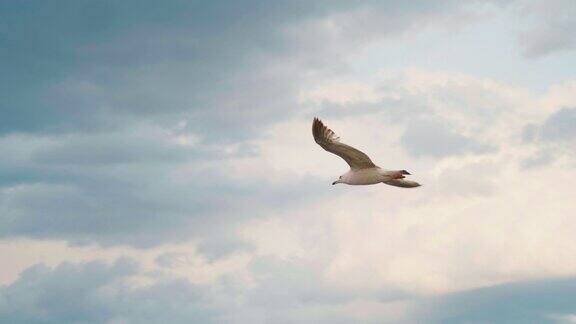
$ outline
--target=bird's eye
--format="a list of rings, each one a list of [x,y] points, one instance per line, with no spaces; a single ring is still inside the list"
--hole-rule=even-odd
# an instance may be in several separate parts
[[[339,179],[342,179],[342,176],[340,176]]]

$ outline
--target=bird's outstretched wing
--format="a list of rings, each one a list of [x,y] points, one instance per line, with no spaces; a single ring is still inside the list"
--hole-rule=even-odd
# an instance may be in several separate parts
[[[312,129],[314,140],[325,150],[341,157],[347,162],[352,169],[359,169],[377,167],[366,154],[350,146],[340,142],[339,139],[334,132],[325,126],[318,118],[314,118]]]

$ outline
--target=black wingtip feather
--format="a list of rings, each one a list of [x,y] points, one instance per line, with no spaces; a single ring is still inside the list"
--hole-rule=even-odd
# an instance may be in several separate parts
[[[325,127],[319,118],[315,117],[313,123],[312,128],[313,136],[316,142],[318,142],[323,136],[323,134]]]

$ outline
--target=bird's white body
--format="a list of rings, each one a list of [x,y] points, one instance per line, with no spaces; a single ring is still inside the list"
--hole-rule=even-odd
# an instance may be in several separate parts
[[[357,169],[352,169],[343,175],[341,177],[336,183],[343,183],[351,185],[367,185],[380,183],[388,181],[394,179],[394,176],[399,173],[396,171],[387,171],[377,167],[373,168]]]

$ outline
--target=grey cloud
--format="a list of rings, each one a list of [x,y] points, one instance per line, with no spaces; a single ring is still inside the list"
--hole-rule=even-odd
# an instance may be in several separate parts
[[[537,135],[538,130],[538,126],[534,124],[529,124],[524,127],[522,131],[522,138],[523,142],[531,142],[535,140]]]
[[[113,175],[121,169],[130,170],[135,174],[139,174],[140,170],[168,167],[182,166],[188,163],[213,161],[215,165],[232,158],[255,157],[259,154],[256,147],[247,142],[231,145],[216,145],[203,143],[192,134],[149,126],[137,127],[132,126],[127,129],[108,133],[81,133],[53,136],[39,136],[17,135],[0,137],[0,150],[4,156],[0,163],[0,187],[24,183],[49,182],[69,182],[81,181],[82,175],[90,176],[90,172]],[[161,170],[164,174],[170,170]]]
[[[161,3],[150,1],[127,1],[120,3],[112,1],[58,1],[47,4],[41,1],[32,1],[25,3],[3,3],[1,12],[5,33],[0,39],[4,43],[1,60],[6,68],[1,81],[4,91],[0,104],[4,117],[0,122],[0,132],[35,131],[61,132],[69,130],[119,126],[114,120],[127,114],[130,119],[134,115],[158,117],[173,114],[186,115],[187,111],[215,110],[220,104],[218,99],[249,84],[253,86],[261,72],[257,66],[264,67],[266,55],[261,55],[255,66],[248,55],[275,49],[279,47],[277,30],[282,24],[328,10],[320,5],[301,10],[304,4],[298,1],[286,4],[257,1],[227,3],[208,1],[191,2],[167,1]],[[190,116],[197,125],[230,121],[222,111]],[[231,111],[244,109],[250,114],[250,106],[236,104]],[[276,82],[285,92],[290,92],[285,83]],[[248,72],[239,81],[236,75],[241,71]]]
[[[32,156],[31,162],[42,165],[56,165],[61,167],[75,165],[104,165],[111,166],[119,164],[143,162],[150,163],[157,163],[163,161],[177,162],[185,160],[196,154],[201,155],[202,150],[183,147],[174,142],[160,139],[152,134],[137,136],[126,134],[126,136],[105,134],[96,136],[85,136],[79,135],[41,149]],[[204,158],[209,159],[211,154],[206,154]]]
[[[405,132],[401,139],[402,143],[411,155],[438,157],[471,153],[483,153],[492,152],[498,148],[492,143],[486,143],[476,134],[490,128],[502,115],[509,107],[510,103],[509,99],[496,93],[494,89],[481,82],[470,80],[464,82],[455,78],[448,78],[445,83],[429,84],[416,90],[407,85],[411,80],[409,75],[404,73],[382,80],[375,92],[387,96],[376,102],[361,102],[343,103],[321,102],[318,114],[331,118],[345,118],[351,116],[367,115],[393,125],[405,127]],[[468,122],[474,131],[467,135],[460,134],[456,132],[454,123],[444,118],[447,114],[456,118],[461,126]]]
[[[563,155],[573,155],[576,144],[576,108],[563,108],[551,114],[540,124],[531,124],[524,127],[522,135],[522,139],[526,143],[537,145],[538,149],[534,155],[527,158],[522,162],[522,166],[526,168],[537,167],[549,164]]]
[[[536,0],[530,1],[524,10],[524,14],[536,21],[533,27],[523,32],[520,37],[520,42],[523,48],[524,55],[531,58],[542,57],[556,52],[576,49],[576,6],[572,0]]]
[[[540,139],[544,141],[559,141],[576,139],[576,108],[564,108],[549,116],[542,125],[540,131]]]
[[[241,239],[234,236],[234,234],[231,234],[228,228],[220,228],[215,230],[208,236],[202,237],[203,240],[198,244],[198,251],[209,260],[214,260],[226,255],[228,255],[242,251],[254,251],[254,246]]]
[[[320,197],[308,194],[322,185],[318,178],[284,185],[230,179],[223,171],[229,158],[257,154],[247,141],[269,125],[297,112],[298,90],[305,85],[311,72],[328,74],[340,67],[341,59],[361,45],[355,38],[366,29],[367,41],[411,29],[419,21],[435,21],[438,17],[457,13],[463,7],[458,1],[419,1],[400,5],[395,1],[375,1],[360,3],[345,1],[304,1],[274,2],[258,0],[229,2],[215,1],[87,1],[58,0],[54,1],[1,2],[0,8],[0,60],[3,72],[0,76],[0,145],[4,156],[0,163],[0,236],[60,239],[75,243],[130,244],[142,246],[201,237],[206,253],[221,254],[238,244],[223,239],[226,231],[245,219]],[[321,29],[313,42],[289,32],[328,17],[344,24],[335,35]],[[185,126],[177,131],[199,137],[198,143],[190,148],[179,146],[161,135],[184,121]],[[377,23],[379,15],[395,15],[393,23]],[[369,22],[355,16],[359,12],[372,12]],[[218,147],[236,144],[234,153]],[[184,176],[174,173],[180,169],[192,170]]]
[[[250,265],[256,285],[248,294],[248,301],[247,306],[262,310],[269,322],[280,323],[299,323],[313,321],[319,323],[353,323],[357,322],[370,323],[381,323],[384,319],[376,317],[359,317],[355,314],[347,312],[345,305],[355,301],[370,301],[382,303],[398,301],[414,297],[397,287],[389,286],[384,289],[377,287],[370,289],[351,289],[339,287],[325,280],[324,272],[329,266],[330,262],[329,258],[302,259],[298,258],[279,258],[270,256],[266,257],[255,258]]]
[[[289,201],[276,198],[291,191],[303,190],[307,184],[293,184],[282,187],[232,180],[218,172],[227,159],[251,153],[240,146],[234,156],[211,147],[181,147],[169,141],[156,138],[147,131],[138,136],[122,133],[102,135],[89,135],[42,138],[18,136],[11,136],[0,141],[0,149],[7,155],[0,163],[0,221],[1,225],[0,237],[60,238],[76,243],[126,244],[147,245],[170,241],[179,241],[199,236],[214,237],[207,232],[218,227],[230,227],[246,217],[255,217],[272,208],[281,208]],[[196,167],[186,172],[187,181],[173,174],[176,170],[207,163],[204,167]],[[250,203],[261,208],[255,212],[247,208]],[[296,203],[300,197],[292,194],[287,196]],[[123,154],[109,154],[110,151]]]
[[[64,239],[77,244],[96,242],[104,245],[125,244],[147,246],[199,238],[206,240],[203,246],[215,255],[230,251],[230,244],[222,245],[224,241],[229,242],[225,234],[217,235],[220,231],[230,230],[242,220],[256,217],[319,197],[307,193],[324,184],[318,180],[277,186],[266,183],[247,182],[242,183],[220,176],[209,169],[187,175],[194,180],[181,183],[167,174],[164,166],[133,169],[132,164],[113,172],[81,172],[74,178],[74,184],[50,183],[22,184],[5,188],[0,191],[0,210],[1,237],[18,237]]]
[[[217,321],[217,313],[206,299],[208,295],[205,288],[193,285],[184,280],[173,278],[162,279],[151,286],[140,288],[132,288],[127,284],[126,279],[137,273],[137,265],[130,259],[120,259],[111,265],[97,261],[81,264],[64,263],[53,269],[40,265],[34,266],[24,271],[16,282],[0,288],[0,321],[4,323],[103,323],[107,322],[136,323],[190,323],[194,322],[211,323]]]
[[[503,284],[431,297],[420,297],[407,294],[389,287],[357,290],[339,289],[325,282],[310,261],[262,258],[255,260],[252,269],[255,281],[250,285],[245,285],[230,278],[222,278],[216,283],[209,286],[192,284],[185,280],[167,275],[155,275],[156,283],[136,288],[129,284],[130,277],[141,273],[134,261],[124,258],[112,264],[95,261],[82,264],[63,263],[53,269],[39,264],[25,270],[15,282],[0,288],[0,321],[10,323],[96,323],[111,322],[134,323],[189,323],[194,322],[211,323],[215,322],[256,323],[298,323],[312,320],[318,323],[348,323],[361,321],[367,323],[395,322],[402,323],[556,323],[576,312],[576,303],[572,297],[576,292],[576,278],[548,278]],[[354,301],[381,303],[400,301],[409,305],[406,314],[388,318],[379,313],[358,315],[345,306]],[[172,266],[169,259],[158,261],[165,266]]]
[[[210,285],[193,284],[184,279],[164,273],[149,274],[156,282],[143,286],[132,286],[130,280],[132,276],[143,274],[136,262],[123,257],[112,264],[96,261],[81,264],[63,263],[54,268],[38,265],[26,269],[15,282],[0,288],[0,321],[13,324],[28,323],[211,323],[296,323],[313,321],[317,323],[349,323],[359,321],[359,316],[348,312],[344,306],[355,300],[393,301],[408,295],[394,291],[380,292],[350,291],[336,288],[321,280],[321,273],[300,260],[286,260],[263,258],[255,261],[253,267],[256,282],[248,285],[232,277],[225,276]],[[157,261],[163,267],[172,267],[175,255],[166,255]],[[380,323],[382,318],[362,317],[362,323]]]
[[[576,313],[576,303],[572,297],[576,292],[576,278],[562,278],[560,279],[544,279],[504,284],[461,292],[439,297],[426,303],[426,311],[422,312],[420,319],[430,323],[558,323],[560,319]]]
[[[223,172],[232,158],[255,158],[256,151],[247,143],[229,148],[225,145],[196,144],[192,146],[178,145],[173,138],[165,134],[168,130],[143,127],[105,134],[101,133],[36,137],[32,136],[10,136],[0,139],[0,149],[5,155],[0,164],[0,238],[18,237],[64,239],[74,243],[126,244],[146,246],[195,238],[203,238],[202,250],[214,257],[247,246],[240,244],[226,232],[247,218],[261,216],[273,210],[281,209],[287,206],[322,198],[308,193],[322,185],[320,179],[312,179],[279,185],[256,179],[239,180]]]
[[[535,169],[549,165],[555,161],[556,157],[555,155],[545,156],[541,154],[543,153],[536,153],[535,155],[524,158],[521,162],[520,160],[519,166],[524,169]]]
[[[551,150],[546,150],[544,149],[539,151],[534,155],[526,159],[521,162],[521,166],[524,168],[535,168],[545,166],[553,162],[556,157],[555,151]]]
[[[372,35],[370,39],[381,37],[409,29],[415,22],[434,21],[439,16],[457,13],[460,6],[456,1],[419,1],[400,6],[396,1],[375,1],[360,3],[345,1],[306,1],[272,2],[257,0],[228,2],[214,1],[122,1],[79,1],[59,0],[47,4],[41,0],[22,3],[3,3],[0,8],[3,34],[0,43],[5,50],[0,53],[3,71],[0,81],[3,90],[0,101],[3,117],[0,121],[0,133],[27,132],[64,132],[106,130],[124,127],[127,121],[146,119],[161,123],[187,118],[191,129],[204,135],[207,140],[231,140],[257,130],[257,126],[276,121],[292,113],[297,101],[298,86],[305,82],[302,71],[317,71],[334,63],[343,63],[338,59],[347,53],[344,46],[330,47],[327,43],[345,43],[358,40],[358,35]],[[343,19],[341,33],[332,36],[320,33],[314,42],[300,42],[300,37],[286,34],[288,27],[338,14],[342,17],[361,9],[374,13],[368,24],[362,17]],[[324,48],[333,48],[332,52],[326,53]]]
[[[399,125],[405,125],[405,131],[400,139],[401,143],[410,155],[417,157],[429,157],[440,158],[453,155],[472,154],[481,154],[496,151],[496,147],[479,142],[476,138],[459,134],[453,130],[449,122],[440,118],[420,97],[412,95],[405,95],[400,99],[385,99],[375,103],[362,103],[344,104],[322,103],[319,114],[328,118],[344,118],[352,115],[356,116],[364,114],[369,114],[384,121]],[[477,107],[469,113],[475,118],[482,119],[487,123],[493,122],[496,113],[494,109],[483,109]],[[439,91],[433,94],[449,103],[453,101],[463,101],[449,91]]]
[[[477,142],[473,139],[459,134],[451,130],[449,124],[442,124],[440,121],[420,119],[409,123],[401,139],[403,145],[409,154],[418,157],[427,156],[439,158],[454,155],[473,153],[485,153],[495,150],[491,147]]]

